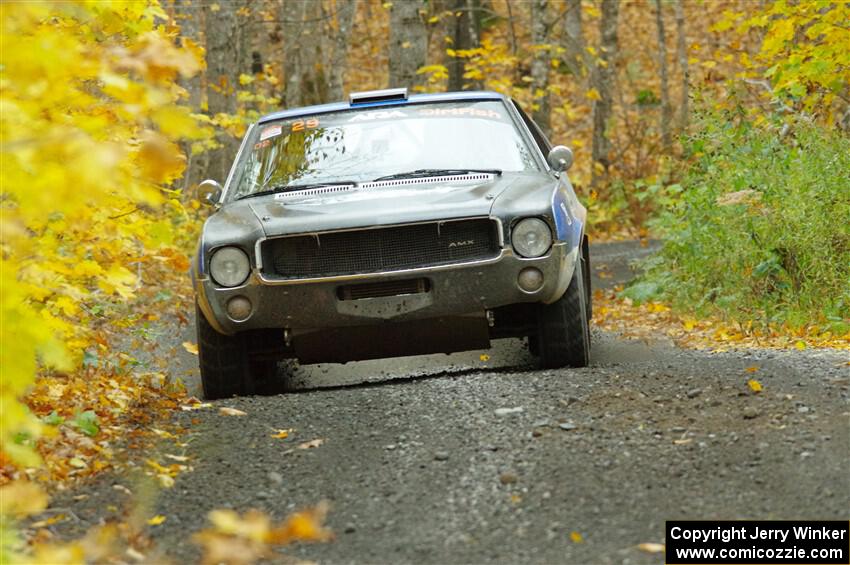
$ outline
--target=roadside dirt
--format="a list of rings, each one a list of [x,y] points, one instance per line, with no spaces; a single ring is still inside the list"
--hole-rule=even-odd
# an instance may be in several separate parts
[[[324,563],[637,563],[663,561],[661,555],[643,553],[636,547],[643,542],[662,542],[665,519],[848,519],[850,480],[845,469],[850,458],[850,368],[846,352],[744,350],[719,354],[675,348],[667,341],[627,341],[609,333],[593,332],[593,366],[579,370],[537,371],[523,341],[501,340],[490,351],[299,368],[292,394],[227,400],[176,417],[192,470],[178,475],[173,488],[142,493],[133,475],[109,476],[54,498],[54,506],[71,508],[74,518],[50,526],[61,537],[79,535],[101,519],[121,515],[142,496],[146,512],[167,517],[165,522],[149,529],[159,555],[181,563],[198,560],[198,550],[187,540],[204,526],[206,512],[214,508],[262,509],[280,520],[293,510],[326,499],[331,505],[329,524],[337,536],[331,543],[290,547],[287,555]],[[625,242],[593,247],[594,284],[601,289],[630,277],[629,260],[652,249]],[[191,390],[197,390],[196,359],[179,345],[194,340],[190,329],[173,327],[156,332],[173,374],[186,378]],[[246,412],[242,418],[220,414],[222,405]],[[755,394],[746,383],[756,377],[764,388]],[[271,437],[279,429],[294,429],[286,440]],[[161,453],[139,455],[138,469]],[[301,443],[323,439],[318,448],[298,449]],[[173,443],[163,443],[162,454],[175,449]]]

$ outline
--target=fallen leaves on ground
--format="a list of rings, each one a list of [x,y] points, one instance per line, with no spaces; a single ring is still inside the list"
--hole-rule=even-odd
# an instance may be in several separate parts
[[[195,397],[188,397],[180,407],[181,410],[186,411],[200,410],[213,407],[213,403],[202,402]]]
[[[270,556],[274,546],[284,546],[299,541],[323,542],[331,539],[332,533],[323,525],[329,507],[325,501],[313,508],[292,514],[279,525],[273,525],[269,516],[258,510],[250,510],[242,515],[232,510],[224,509],[213,510],[207,515],[212,526],[196,534],[193,539],[203,550],[202,564],[217,564],[246,565]]]
[[[573,543],[583,543],[584,540],[582,535],[578,532],[573,530],[570,534],[570,538]]]
[[[273,556],[272,549],[298,542],[324,542],[332,539],[332,532],[324,525],[328,510],[328,503],[323,501],[313,507],[293,513],[280,523],[274,524],[266,513],[253,509],[241,514],[229,509],[215,509],[207,515],[212,526],[193,535],[193,540],[202,548],[204,564],[217,564],[248,565]],[[26,553],[19,553],[23,547],[3,547],[3,555],[20,564],[106,563],[133,562],[143,562],[156,556],[159,561],[168,559],[156,546],[147,529],[160,526],[167,522],[167,515],[157,514],[145,519],[144,514],[135,520],[131,515],[127,521],[108,523],[92,527],[79,539],[62,542],[57,542],[49,530],[39,529]],[[23,479],[0,487],[0,510],[5,525],[13,517],[10,534],[14,534],[15,521],[39,513],[47,507],[48,497],[41,485]],[[141,494],[135,502],[139,506],[132,514],[144,509],[149,499]],[[59,516],[40,521],[40,528],[57,522],[63,518]]]
[[[156,435],[151,425],[159,420],[167,420],[183,399],[184,391],[182,385],[175,384],[160,373],[141,374],[118,368],[87,367],[73,374],[53,374],[38,379],[26,399],[31,411],[45,423],[45,431],[39,439],[20,438],[23,444],[35,447],[43,462],[42,466],[20,468],[4,457],[0,457],[0,483],[27,476],[46,481],[61,483],[95,474],[115,466],[119,448],[141,448],[155,439]]]
[[[155,477],[162,488],[170,488],[174,486],[176,477],[181,473],[191,471],[192,467],[178,463],[170,464],[166,466],[160,464],[156,461],[152,459],[148,459],[145,464],[153,470],[147,473]]]
[[[668,305],[656,302],[636,304],[630,298],[618,298],[617,289],[610,291],[597,290],[594,294],[593,323],[600,329],[615,332],[625,337],[652,340],[664,335],[679,346],[720,352],[748,348],[785,349],[827,348],[850,350],[850,334],[836,335],[817,326],[808,326],[796,329],[785,326],[761,328],[751,324],[737,324],[717,318],[699,320],[676,313]]]
[[[316,448],[322,445],[325,440],[321,438],[318,438],[313,440],[299,444],[297,449],[305,449]]]
[[[145,541],[128,523],[99,525],[92,528],[80,539],[63,542],[52,541],[54,534],[47,527],[66,519],[65,514],[58,514],[30,524],[28,530],[33,536],[28,540],[29,545],[15,542],[20,520],[40,513],[48,506],[49,498],[43,486],[27,480],[18,480],[0,487],[0,514],[4,527],[3,545],[0,549],[0,560],[11,563],[41,565],[112,562],[119,562],[122,552],[134,551],[131,544]],[[163,522],[165,518],[157,515],[150,521]]]
[[[193,301],[191,285],[183,273],[175,272],[168,262],[143,261],[137,272],[141,281],[157,281],[157,285],[143,285],[136,289],[134,301],[121,304],[102,303],[98,321],[89,328],[91,344],[86,347],[81,366],[69,371],[43,371],[22,399],[41,427],[36,434],[19,433],[9,445],[4,443],[0,460],[0,485],[25,477],[48,484],[50,490],[119,466],[125,458],[122,451],[144,449],[159,438],[176,440],[177,434],[167,431],[167,423],[176,409],[193,401],[186,396],[185,388],[167,372],[168,353],[148,324],[151,313],[161,310],[165,301],[172,310],[189,310]],[[37,453],[37,458],[15,463],[14,454],[22,449]]]
[[[198,355],[198,345],[194,343],[187,341],[185,341],[180,345],[188,352],[194,355]]]
[[[763,388],[760,382],[754,379],[749,379],[748,384],[749,388],[755,393],[757,393],[761,392]]]
[[[147,520],[147,524],[151,526],[157,526],[165,522],[167,518],[165,516],[161,515],[157,515]]]
[[[280,429],[270,436],[273,438],[280,439],[284,439],[288,438],[290,434],[295,430],[292,429]]]
[[[642,543],[637,546],[639,550],[649,553],[659,553],[665,551],[665,545],[658,543],[649,542],[647,543]]]
[[[219,407],[219,413],[223,415],[230,416],[234,416],[238,417],[247,416],[246,412],[234,408],[228,407]]]

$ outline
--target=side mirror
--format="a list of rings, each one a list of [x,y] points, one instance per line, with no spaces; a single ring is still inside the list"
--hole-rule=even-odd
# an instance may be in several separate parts
[[[198,200],[203,204],[210,206],[216,206],[219,202],[222,195],[223,189],[220,183],[214,180],[208,179],[201,182],[198,186],[197,190]]]
[[[548,163],[553,170],[557,172],[563,172],[569,169],[573,163],[574,158],[573,153],[568,147],[559,144],[551,149],[547,157]]]

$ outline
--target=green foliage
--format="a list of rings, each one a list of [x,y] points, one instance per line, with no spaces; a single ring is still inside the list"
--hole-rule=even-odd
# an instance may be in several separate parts
[[[651,261],[644,279],[625,291],[627,296],[640,301],[656,298],[670,299],[681,308],[703,314],[718,311],[733,319],[794,326],[820,323],[841,334],[850,329],[850,141],[839,133],[801,120],[782,130],[778,123],[755,126],[733,115],[707,111],[700,116],[685,148],[692,154],[680,197],[671,199],[654,225],[666,239],[662,253]]]
[[[604,198],[597,198],[596,193],[592,192],[589,198],[582,198],[583,203],[588,209],[588,221],[593,231],[606,233],[628,232],[632,238],[637,234],[642,236],[646,234],[645,225],[648,219],[654,216],[658,210],[671,207],[680,200],[683,188],[680,184],[672,183],[668,171],[662,170],[659,174],[635,180],[616,178],[611,181]]]
[[[89,436],[92,437],[97,435],[99,431],[98,416],[93,410],[88,410],[78,414],[75,418],[73,423],[80,431]]]
[[[58,414],[56,410],[53,410],[49,415],[42,417],[42,421],[46,424],[52,426],[58,426],[64,423],[65,419]]]
[[[655,92],[649,89],[643,89],[638,92],[636,98],[636,104],[643,106],[649,106],[659,104],[660,102],[659,98],[656,96]]]

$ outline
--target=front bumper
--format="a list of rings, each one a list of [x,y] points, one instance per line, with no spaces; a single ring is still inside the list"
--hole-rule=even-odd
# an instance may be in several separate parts
[[[404,322],[456,316],[482,314],[487,310],[511,304],[530,302],[552,303],[563,295],[572,276],[577,257],[577,246],[572,249],[566,242],[556,242],[546,256],[534,259],[517,257],[510,248],[505,248],[498,257],[486,261],[363,275],[354,275],[306,280],[264,281],[256,270],[242,286],[228,289],[218,288],[208,277],[194,280],[199,306],[210,323],[221,333],[233,334],[244,330],[266,328],[284,328],[297,331],[363,326],[393,322]],[[337,290],[342,285],[411,279],[426,278],[430,283],[428,292],[357,300],[340,300]],[[520,289],[517,283],[518,272],[527,267],[537,267],[544,275],[544,285],[533,294]],[[225,309],[228,299],[244,295],[254,307],[251,315],[242,322],[229,319]]]

